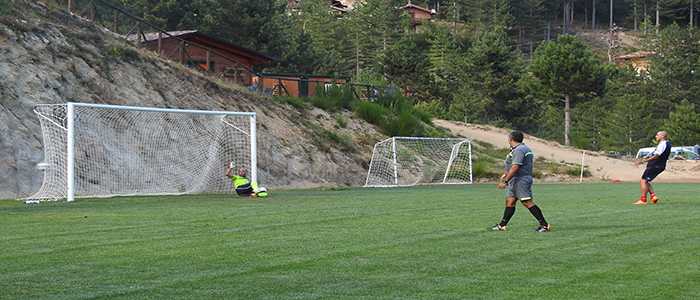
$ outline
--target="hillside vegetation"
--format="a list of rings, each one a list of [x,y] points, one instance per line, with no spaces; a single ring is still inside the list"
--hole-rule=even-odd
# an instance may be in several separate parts
[[[397,87],[430,113],[444,119],[519,129],[538,136],[581,148],[634,154],[638,148],[650,144],[656,130],[668,129],[675,144],[700,144],[700,59],[699,8],[681,0],[616,0],[612,1],[530,0],[414,0],[413,4],[437,10],[432,21],[416,25],[405,11],[397,8],[406,4],[406,0],[377,0],[355,1],[351,12],[339,13],[330,9],[328,0],[301,0],[294,10],[287,8],[288,1],[178,1],[169,6],[142,0],[122,0],[124,6],[170,30],[195,28],[212,35],[280,57],[280,61],[264,69],[276,71],[329,74],[362,83]],[[638,50],[654,51],[656,55],[649,58],[649,73],[638,74],[626,66],[618,66],[609,59]],[[610,24],[615,26],[617,34],[607,35]],[[220,9],[210,9],[212,3],[220,3]],[[611,1],[613,20],[609,19]]]

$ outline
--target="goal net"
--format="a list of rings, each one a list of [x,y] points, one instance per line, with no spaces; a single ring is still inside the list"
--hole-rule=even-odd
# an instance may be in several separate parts
[[[412,186],[422,184],[472,184],[471,142],[467,139],[455,138],[396,137],[381,141],[375,144],[365,186],[372,187]]]
[[[77,103],[57,105],[37,105],[34,110],[40,121],[44,143],[44,179],[39,191],[27,199],[32,200],[53,200],[66,199],[71,202],[75,197],[105,197],[123,195],[214,193],[231,192],[231,182],[224,174],[229,161],[233,161],[236,168],[246,168],[250,180],[256,181],[256,146],[255,113],[167,109]]]

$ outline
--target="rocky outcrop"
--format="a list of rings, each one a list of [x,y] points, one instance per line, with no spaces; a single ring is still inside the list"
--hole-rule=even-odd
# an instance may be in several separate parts
[[[32,13],[0,17],[0,199],[21,197],[36,191],[41,183],[42,173],[34,167],[43,160],[42,136],[38,121],[32,110],[35,104],[64,103],[68,101],[179,108],[238,111],[254,111],[258,113],[259,159],[260,181],[269,186],[302,187],[324,185],[363,185],[372,144],[383,137],[372,126],[362,121],[354,119],[349,112],[341,113],[348,123],[343,129],[337,125],[336,116],[320,110],[299,110],[247,92],[241,88],[222,83],[160,58],[144,50],[135,49],[124,40],[87,21],[26,2],[27,8]],[[350,137],[353,143],[342,145],[327,137],[328,132]]]

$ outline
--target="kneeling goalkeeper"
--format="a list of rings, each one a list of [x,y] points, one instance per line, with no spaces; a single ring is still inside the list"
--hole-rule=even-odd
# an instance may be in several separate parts
[[[226,176],[231,178],[233,186],[237,194],[242,197],[266,197],[267,195],[266,189],[263,191],[264,188],[258,191],[255,182],[252,182],[246,177],[247,173],[246,169],[242,167],[238,169],[237,175],[233,175],[234,166],[232,162],[227,165]]]

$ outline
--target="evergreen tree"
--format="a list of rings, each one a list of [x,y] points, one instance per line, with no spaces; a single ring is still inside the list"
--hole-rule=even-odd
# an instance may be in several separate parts
[[[659,35],[648,41],[647,45],[658,53],[652,59],[649,73],[650,83],[649,93],[656,102],[656,117],[665,118],[674,105],[684,99],[700,106],[700,49],[700,35],[697,30],[689,30],[674,24],[663,29]]]
[[[668,119],[665,124],[665,128],[676,145],[681,146],[688,146],[700,144],[700,115],[696,110],[695,105],[687,101],[683,101],[675,106],[674,110],[670,114]]]
[[[589,99],[593,96],[602,94],[605,81],[605,73],[589,47],[576,37],[568,35],[562,35],[555,41],[549,42],[540,47],[536,51],[529,70],[537,81],[551,94],[564,102],[564,143],[569,146],[570,142],[569,136],[571,125],[571,118],[570,114],[572,102],[577,98],[581,101]]]
[[[634,154],[640,148],[648,144],[656,129],[657,125],[652,114],[649,113],[653,106],[653,102],[645,98],[641,98],[635,95],[625,95],[614,99],[615,103],[607,115],[607,120],[604,132],[606,146],[610,149],[624,152],[628,154]]]
[[[494,122],[521,128],[526,123],[522,117],[529,116],[531,106],[521,99],[518,92],[518,82],[523,71],[523,64],[518,54],[512,49],[508,35],[502,27],[498,27],[493,30],[483,33],[468,51],[464,76],[461,80],[462,84],[453,101],[450,111],[453,118],[458,119],[464,118],[471,122]]]
[[[393,45],[389,46],[382,57],[382,72],[387,78],[387,80],[398,85],[409,94],[413,94],[423,100],[430,100],[431,98],[428,92],[430,88],[429,62],[426,53],[429,45],[424,36],[419,34],[405,35]]]

